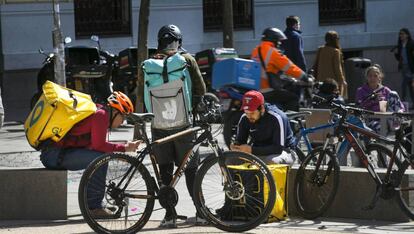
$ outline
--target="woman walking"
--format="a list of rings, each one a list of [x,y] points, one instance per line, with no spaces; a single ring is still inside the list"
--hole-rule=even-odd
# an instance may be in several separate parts
[[[340,95],[346,97],[347,95],[346,93],[347,83],[344,75],[343,58],[339,41],[339,34],[335,31],[328,31],[325,35],[325,42],[326,42],[324,46],[319,47],[316,58],[313,68],[315,74],[316,80],[320,81],[324,81],[330,78],[334,79],[338,83],[339,87]]]

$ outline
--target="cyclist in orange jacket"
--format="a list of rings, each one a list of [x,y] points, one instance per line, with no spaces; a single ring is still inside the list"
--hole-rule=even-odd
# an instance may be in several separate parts
[[[282,105],[282,108],[286,110],[291,110],[298,111],[299,107],[299,96],[294,92],[286,89],[284,82],[281,80],[280,75],[283,74],[299,79],[308,80],[306,73],[288,59],[289,58],[281,53],[278,48],[280,45],[282,40],[286,40],[287,38],[283,32],[276,28],[266,28],[262,34],[262,42],[252,51],[251,58],[260,63],[262,68],[261,83],[261,91],[270,103],[276,103]]]

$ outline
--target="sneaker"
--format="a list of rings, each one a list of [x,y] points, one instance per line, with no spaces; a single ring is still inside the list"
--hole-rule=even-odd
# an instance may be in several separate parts
[[[159,226],[161,228],[177,228],[176,219],[174,218],[164,218],[161,222]]]
[[[205,219],[201,217],[198,215],[196,215],[195,225],[198,226],[205,226],[209,225],[209,222]]]
[[[104,208],[97,208],[99,209],[94,209],[90,211],[90,214],[92,218],[97,219],[107,219],[114,218],[114,214],[110,211]]]

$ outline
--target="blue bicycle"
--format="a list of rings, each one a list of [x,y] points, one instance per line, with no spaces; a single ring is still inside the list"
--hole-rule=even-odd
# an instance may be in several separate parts
[[[327,129],[333,129],[338,126],[339,122],[339,118],[333,118],[334,120],[322,125],[313,127],[305,128],[304,121],[305,117],[312,114],[310,111],[304,111],[298,112],[287,113],[287,115],[290,120],[291,124],[295,126],[294,128],[294,133],[296,137],[295,146],[295,151],[301,163],[307,155],[313,150],[318,147],[323,146],[313,143],[309,138],[309,134],[310,134],[326,130]],[[339,139],[338,141],[339,145],[336,152],[340,163],[342,166],[346,161],[346,157],[350,151],[351,147],[350,143],[345,139]],[[367,128],[359,117],[354,116],[350,116],[347,121],[359,127],[363,128]]]

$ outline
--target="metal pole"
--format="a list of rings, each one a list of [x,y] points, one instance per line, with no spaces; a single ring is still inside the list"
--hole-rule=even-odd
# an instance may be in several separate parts
[[[63,86],[66,86],[65,68],[65,57],[64,44],[62,38],[61,26],[60,21],[60,15],[59,4],[58,0],[53,0],[53,10],[54,24],[54,28],[52,33],[53,39],[54,55],[54,75],[56,83],[57,83]]]
[[[232,0],[224,0],[223,3],[223,47],[228,48],[234,48],[233,33],[233,9]]]

